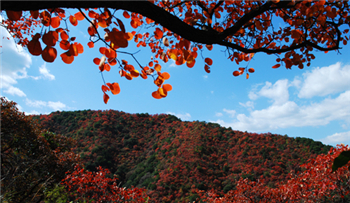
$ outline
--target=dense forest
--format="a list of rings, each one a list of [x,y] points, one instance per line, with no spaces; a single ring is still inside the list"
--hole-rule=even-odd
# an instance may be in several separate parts
[[[235,188],[237,181],[242,178],[246,178],[252,181],[261,181],[270,188],[274,188],[277,183],[286,181],[291,170],[296,172],[301,171],[300,165],[322,153],[327,153],[331,147],[307,138],[291,138],[286,135],[260,134],[236,131],[229,128],[225,128],[215,123],[197,122],[184,122],[172,115],[130,114],[114,110],[104,111],[97,111],[85,110],[72,112],[54,112],[49,115],[32,116],[46,129],[51,132],[75,139],[78,143],[74,149],[75,153],[79,154],[87,170],[96,171],[98,166],[109,169],[111,173],[116,175],[121,185],[127,187],[133,186],[147,189],[151,198],[164,202],[177,201],[193,201],[200,196],[194,190],[212,190],[221,195]]]
[[[215,123],[197,122],[184,122],[172,115],[131,114],[113,110],[105,111],[93,111],[89,110],[70,112],[54,112],[48,115],[27,116],[18,110],[16,103],[1,97],[1,202],[36,202],[40,203],[61,202],[211,202],[219,203],[228,202],[350,202],[350,163],[345,163],[336,170],[332,169],[333,161],[349,151],[348,146],[340,145],[334,148],[306,138],[291,138],[286,135],[260,134],[237,131],[222,127]]]

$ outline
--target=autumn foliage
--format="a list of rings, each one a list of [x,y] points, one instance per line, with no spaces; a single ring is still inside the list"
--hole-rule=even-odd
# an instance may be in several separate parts
[[[294,193],[295,202],[307,200],[311,201],[326,198],[328,194],[332,200],[348,200],[346,182],[349,175],[346,171],[349,165],[339,168],[334,174],[331,169],[332,161],[346,147],[342,146],[330,150],[330,147],[306,138],[295,138],[267,133],[261,134],[236,131],[221,127],[217,124],[201,122],[183,122],[171,115],[130,114],[113,110],[103,111],[95,111],[86,110],[71,112],[55,112],[49,115],[35,116],[48,130],[74,138],[80,143],[73,150],[81,156],[87,170],[97,173],[96,167],[100,166],[107,169],[118,178],[117,185],[128,188],[136,187],[146,189],[151,202],[188,202],[197,201],[202,198],[225,197],[249,202],[248,197],[274,202],[282,201],[279,196],[289,198]],[[317,187],[322,184],[326,187]],[[210,193],[218,195],[214,197]]]
[[[320,155],[315,159],[310,159],[307,163],[302,165],[303,171],[298,173],[291,171],[289,179],[285,182],[279,183],[275,188],[271,188],[264,185],[263,181],[251,181],[247,179],[240,179],[236,186],[236,190],[230,191],[222,197],[218,197],[218,195],[211,191],[211,192],[198,191],[201,195],[201,200],[205,202],[221,203],[228,202],[274,202],[278,203],[283,202],[346,202],[350,200],[350,170],[347,168],[350,167],[350,163],[334,172],[332,172],[332,167],[333,161],[341,152],[349,150],[349,147],[342,145],[338,145],[337,147],[330,150],[327,155]]]
[[[90,37],[89,48],[99,48],[101,55],[94,58],[93,62],[101,72],[108,71],[113,67],[119,68],[120,76],[130,80],[139,77],[146,79],[151,76],[157,88],[151,95],[157,99],[165,98],[172,88],[170,84],[163,84],[171,76],[162,69],[162,65],[172,59],[176,65],[185,65],[190,68],[194,67],[198,60],[204,60],[204,69],[208,74],[215,64],[211,58],[205,56],[204,51],[212,51],[215,44],[224,47],[229,60],[238,64],[249,62],[255,53],[276,54],[276,63],[272,68],[284,67],[290,69],[295,66],[301,69],[306,65],[310,66],[311,60],[316,59],[312,52],[316,50],[326,52],[340,49],[342,45],[346,45],[349,39],[350,11],[348,1],[281,1],[277,0],[267,1],[253,1],[146,1],[137,3],[131,1],[119,2],[97,2],[91,3],[87,6],[69,2],[46,2],[39,5],[27,3],[19,5],[15,3],[7,2],[2,3],[2,9],[6,11],[7,17],[2,24],[16,40],[19,45],[26,46],[32,55],[41,56],[45,62],[54,62],[59,54],[62,61],[68,64],[73,63],[75,57],[84,52],[84,46],[76,41],[76,36],[70,36],[69,30],[71,26],[80,26],[79,21],[86,20],[90,25],[86,28],[82,28]],[[138,47],[148,47],[154,55],[148,63],[140,63],[133,53],[126,52],[122,50],[132,44]],[[118,83],[107,83],[103,81],[102,89],[104,103],[109,101],[108,90],[117,95],[120,90]],[[250,74],[257,70],[246,65],[233,71],[233,76],[245,75],[248,80]],[[124,61],[120,54],[129,54],[135,61]],[[35,26],[42,26],[41,32],[33,33]],[[67,12],[67,8],[77,8],[76,12]],[[121,15],[117,16],[115,12],[119,9],[123,10]],[[129,23],[132,30],[127,30],[124,23]],[[60,55],[57,50],[58,46],[63,51]],[[140,31],[147,27],[146,32]]]
[[[68,194],[76,201],[83,202],[85,201],[90,202],[135,202],[140,203],[149,201],[149,197],[145,194],[145,190],[132,187],[131,189],[127,189],[119,186],[116,178],[109,178],[110,174],[109,170],[101,167],[97,167],[97,172],[92,172],[84,170],[81,166],[77,165],[72,172],[67,172],[67,175],[63,181],[61,182],[67,189]]]

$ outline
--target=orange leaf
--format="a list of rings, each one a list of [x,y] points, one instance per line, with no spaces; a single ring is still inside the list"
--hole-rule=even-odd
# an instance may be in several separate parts
[[[127,11],[125,11],[124,10],[123,15],[125,18],[130,18],[130,16]]]
[[[208,65],[212,65],[213,62],[211,58],[205,58],[205,61]]]
[[[32,55],[37,56],[41,54],[42,52],[42,48],[38,38],[40,37],[40,35],[38,32],[27,45],[28,50]]]
[[[56,17],[51,18],[51,26],[54,28],[58,28],[60,24],[60,19],[61,21],[60,17],[56,16]]]
[[[70,44],[68,41],[64,40],[63,39],[60,43],[60,47],[64,50],[69,50]]]
[[[115,95],[120,93],[120,87],[118,83],[111,83],[113,84],[108,83],[107,84],[109,87],[113,95],[114,94]]]
[[[39,11],[37,10],[33,11],[35,10],[31,10],[30,12],[32,17],[35,19],[37,19],[39,16]]]
[[[48,46],[46,46],[46,47],[43,51],[41,55],[42,55],[43,60],[47,62],[54,62],[54,61],[57,56],[57,50],[55,48]]]
[[[280,64],[277,64],[272,67],[273,68],[279,68],[280,66]]]
[[[185,39],[184,42],[184,47],[187,49],[185,50],[189,50],[191,46],[191,42],[189,40]]]
[[[115,51],[113,49],[109,48],[110,49],[106,49],[105,54],[108,59],[112,59],[117,57],[117,55]]]
[[[127,33],[126,35],[125,33],[114,28],[111,33],[110,31],[108,34],[108,35],[112,43],[117,46],[122,48],[126,48],[128,45],[128,40],[126,38]]]
[[[164,72],[161,74],[164,80],[168,80],[170,78],[170,74],[166,72]]]
[[[250,68],[247,70],[251,73],[254,73],[255,72],[254,68]]]
[[[164,84],[163,87],[163,89],[167,91],[171,91],[172,90],[172,86],[169,84]]]
[[[99,50],[100,53],[104,55],[105,55],[105,53],[107,49],[106,47],[100,47]]]
[[[121,31],[125,33],[125,27],[123,23],[120,19],[117,18],[117,20],[118,24],[121,29]]]
[[[126,32],[127,36],[126,36],[128,41],[132,40],[134,36],[132,33],[128,32],[127,34]]]
[[[140,75],[138,70],[137,70],[133,69],[135,70],[130,71],[131,76],[134,77],[138,77]]]
[[[156,80],[153,82],[159,87],[163,84],[164,80],[163,78],[162,80],[162,78],[158,76]]]
[[[104,64],[104,65],[103,69],[107,71],[110,71],[110,67],[109,64]]]
[[[109,87],[105,86],[107,85],[102,85],[101,88],[103,92],[110,91]],[[107,84],[109,84],[108,82]]]
[[[69,19],[70,23],[74,26],[77,26],[78,23],[76,18],[72,15],[70,15]]]
[[[205,65],[205,71],[208,73],[210,73],[210,68],[206,63]]]
[[[93,61],[96,65],[99,65],[100,63],[100,59],[98,58],[94,58]]]
[[[233,74],[235,76],[239,76],[240,74],[240,72],[238,71],[234,71]]]
[[[20,20],[20,19],[22,15],[22,11],[10,11],[6,10],[7,17],[11,20],[13,21],[17,21]]]
[[[158,91],[154,91],[152,94],[152,98],[153,97],[156,99],[161,99],[162,98],[159,93]]]
[[[104,92],[103,99],[105,104],[107,104],[108,100],[109,100],[109,96],[105,93]]]
[[[79,43],[75,42],[74,44],[77,48],[78,54],[82,54],[84,50],[83,45]]]
[[[160,87],[159,86],[158,91],[159,95],[164,98],[165,97],[167,96],[167,91]]]
[[[189,63],[188,61],[186,65],[188,65],[186,66],[190,68],[194,67],[195,63],[195,60],[193,60],[193,61]]]
[[[249,79],[249,75],[250,74],[246,73],[246,79]]]
[[[151,67],[153,67],[153,65],[154,65],[152,61],[150,61],[148,65]]]
[[[85,19],[84,15],[80,12],[78,12],[74,14],[74,17],[79,21],[84,20]]]
[[[41,23],[45,26],[50,26],[50,21],[51,17],[50,13],[45,10],[46,11],[44,11],[40,13]]]
[[[66,31],[62,31],[60,34],[61,39],[64,40],[68,40],[69,38],[68,33],[67,35]]]
[[[213,48],[213,46],[211,45],[206,45],[206,46],[208,50],[212,50]]]
[[[125,73],[125,75],[126,79],[130,80],[134,79],[133,78],[130,73]]]
[[[163,37],[163,33],[159,28],[155,28],[157,29],[154,31],[155,37],[154,35],[155,39],[157,39],[158,40],[162,38]]]
[[[48,46],[55,46],[57,41],[58,41],[58,33],[55,31],[49,31],[49,32],[44,34],[42,38],[43,42]]]
[[[161,70],[161,65],[157,64],[156,64],[154,68],[157,72],[160,72]]]
[[[74,60],[74,56],[72,56],[69,52],[65,52],[60,55],[62,59],[63,62],[67,64],[71,64]]]
[[[114,58],[108,58],[108,63],[112,66],[116,65],[117,63],[116,59]]]
[[[76,43],[72,44],[70,44],[69,50],[70,54],[74,56],[78,56],[78,49]]]
[[[89,41],[87,45],[89,46],[89,48],[93,48],[94,47],[94,43],[90,41],[90,43]]]

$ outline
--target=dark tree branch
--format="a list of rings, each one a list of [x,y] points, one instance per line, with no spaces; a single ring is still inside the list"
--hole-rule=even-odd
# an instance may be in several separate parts
[[[192,26],[185,23],[182,20],[161,8],[148,1],[140,1],[136,2],[132,1],[92,1],[87,4],[83,4],[78,1],[51,1],[29,2],[26,1],[19,3],[15,1],[3,1],[1,6],[3,10],[34,10],[52,8],[94,8],[105,7],[113,9],[120,9],[138,13],[153,20],[157,23],[175,33],[186,39],[196,43],[209,44],[216,44],[221,45],[247,53],[265,52],[268,53],[281,53],[300,48],[304,46],[310,46],[322,51],[334,50],[339,48],[339,41],[336,46],[328,48],[321,47],[318,45],[309,41],[305,41],[297,45],[293,45],[283,49],[268,49],[266,48],[250,49],[242,47],[236,44],[225,41],[226,38],[235,34],[247,23],[252,19],[264,13],[265,12],[277,9],[283,9],[292,8],[296,5],[289,5],[290,1],[281,1],[275,5],[272,1],[268,1],[264,4],[246,14],[231,27],[220,33],[212,29],[204,30],[197,29]],[[221,2],[216,5],[220,5],[222,1]],[[337,29],[338,35],[339,37],[339,33]]]

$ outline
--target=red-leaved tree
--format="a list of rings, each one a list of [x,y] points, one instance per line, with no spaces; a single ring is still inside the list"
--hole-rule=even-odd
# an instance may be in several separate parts
[[[339,145],[335,148],[331,149],[327,155],[322,154],[302,165],[304,169],[301,173],[295,174],[291,171],[290,178],[287,182],[279,184],[275,188],[271,188],[258,181],[250,181],[247,179],[240,179],[236,185],[236,189],[230,191],[222,197],[218,197],[218,195],[211,191],[209,192],[198,191],[202,199],[206,202],[220,203],[229,202],[288,202],[348,202],[350,199],[350,172],[347,167],[350,167],[350,163],[340,168],[336,171],[332,173],[332,165],[335,158],[344,151],[350,150],[348,146]]]
[[[350,11],[348,1],[321,0],[315,1],[282,1],[278,0],[226,1],[177,1],[98,1],[86,3],[66,1],[25,2],[3,1],[0,8],[8,15],[1,23],[17,41],[19,45],[26,46],[32,55],[41,56],[45,62],[54,62],[59,54],[62,61],[70,65],[78,55],[84,53],[84,47],[75,36],[71,36],[69,31],[71,26],[78,26],[80,20],[86,20],[91,24],[88,28],[80,28],[90,35],[89,48],[98,48],[101,54],[92,60],[102,73],[107,72],[114,66],[118,68],[121,76],[129,80],[139,77],[146,79],[150,76],[157,88],[152,94],[153,98],[160,99],[166,97],[172,86],[164,83],[171,75],[162,70],[161,62],[167,63],[170,59],[175,61],[176,65],[186,64],[190,68],[194,67],[197,60],[205,60],[204,70],[209,73],[214,61],[204,51],[211,51],[214,45],[220,45],[228,55],[228,60],[240,64],[251,59],[255,53],[261,52],[276,55],[276,63],[272,68],[283,66],[288,69],[296,66],[301,69],[310,65],[311,60],[316,59],[312,52],[317,51],[327,52],[341,49],[341,44],[346,45],[349,39]],[[155,56],[146,64],[141,64],[136,58],[134,54],[126,52],[122,49],[128,47],[132,39],[138,47],[149,47]],[[102,91],[105,104],[109,101],[108,91],[115,95],[121,91],[118,82],[107,82],[103,80]],[[247,79],[255,70],[246,66],[237,68],[233,73],[234,77],[245,74]],[[132,56],[134,61],[123,60],[121,54],[128,54]],[[122,10],[123,18],[118,18],[116,14],[117,10]],[[133,30],[126,30],[124,23],[130,23]],[[35,34],[33,28],[39,25],[43,28]],[[75,13],[66,10],[70,8],[77,9]],[[56,51],[58,47],[62,50],[60,54]],[[202,59],[197,58],[202,55]]]
[[[149,201],[149,197],[145,193],[145,189],[133,188],[128,189],[118,186],[116,178],[110,178],[111,175],[108,169],[103,169],[102,167],[98,167],[96,172],[91,172],[84,169],[77,165],[73,172],[67,172],[67,176],[65,178],[61,183],[66,186],[68,193],[70,196],[71,200],[77,201],[88,202],[136,202],[140,203]]]

